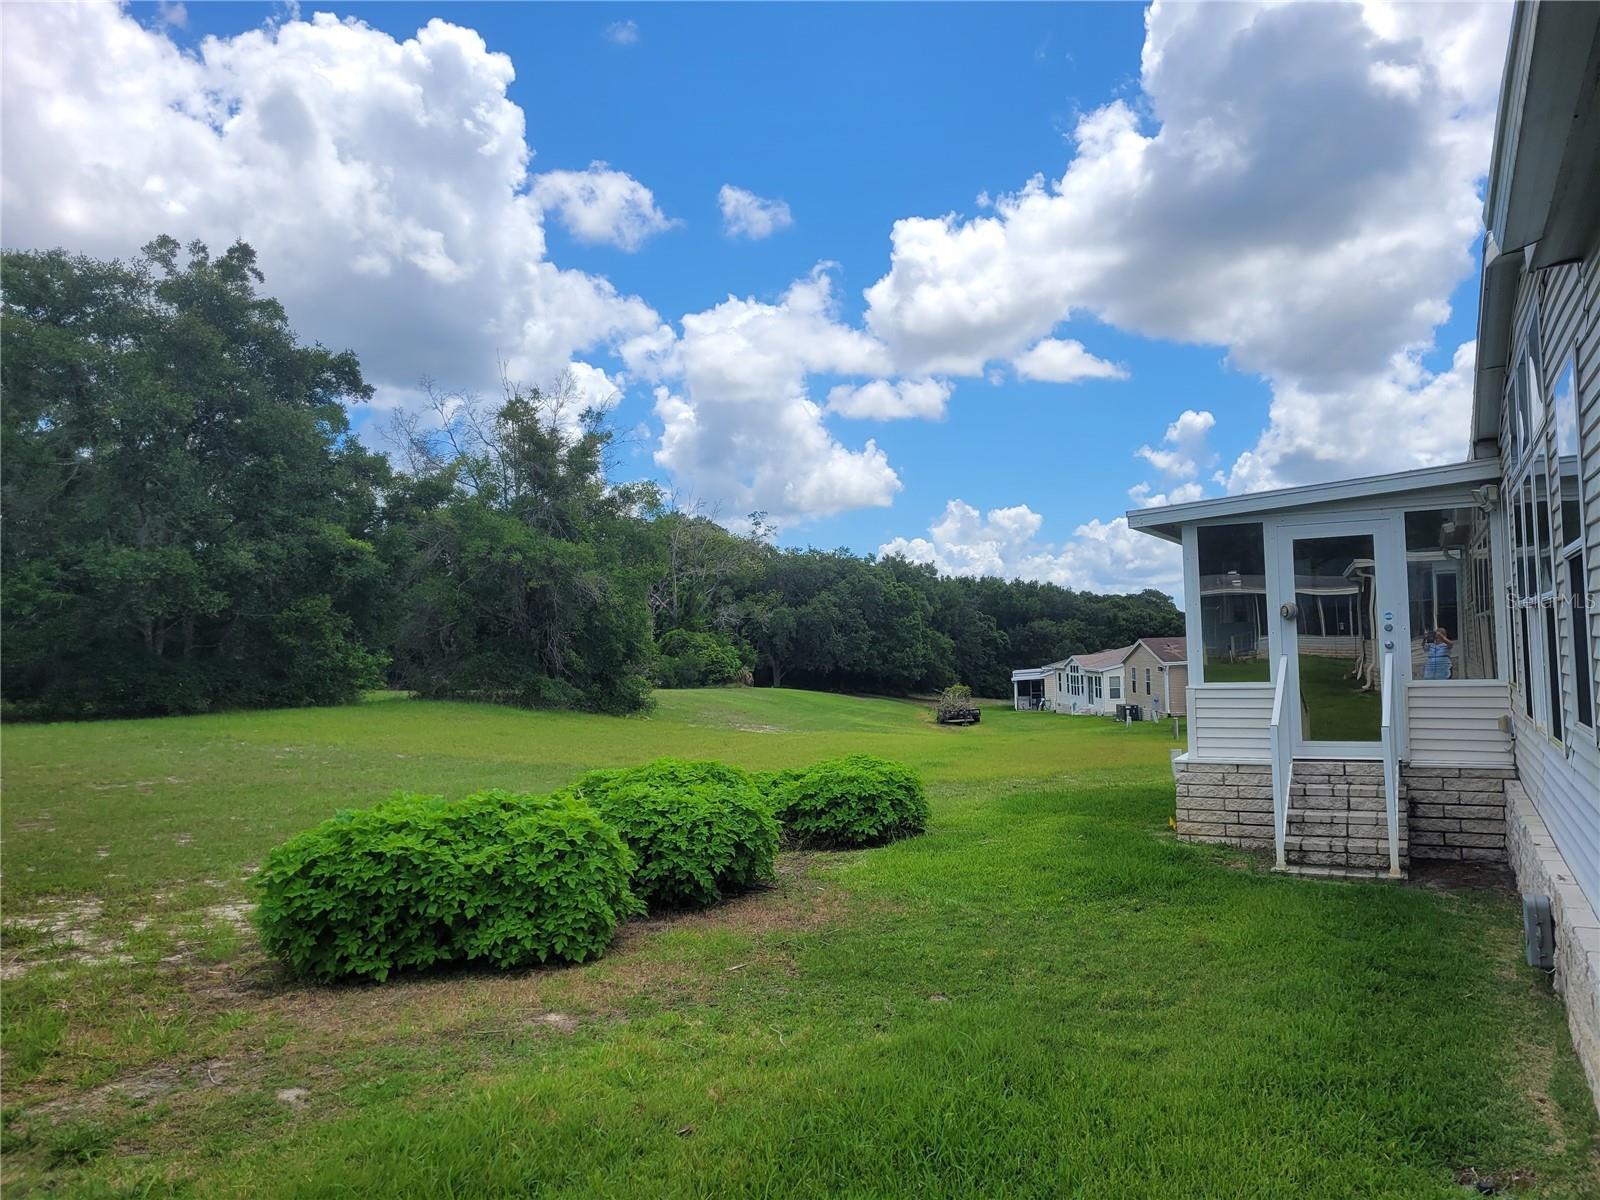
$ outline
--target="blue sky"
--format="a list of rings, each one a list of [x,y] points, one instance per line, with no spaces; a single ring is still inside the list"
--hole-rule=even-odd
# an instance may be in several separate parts
[[[278,5],[135,5],[51,28],[49,14],[5,14],[7,29],[80,46],[85,57],[127,53],[120,93],[63,65],[60,80],[7,71],[6,243],[89,241],[88,251],[125,253],[154,233],[252,240],[302,336],[354,347],[389,403],[402,403],[423,363],[442,386],[482,387],[498,354],[536,373],[581,360],[621,386],[612,422],[628,438],[618,472],[653,475],[730,517],[753,503],[779,511],[783,543],[899,549],[955,570],[1025,574],[1096,588],[1174,585],[1173,561],[1112,524],[1142,496],[1209,494],[1460,457],[1475,311],[1476,210],[1508,9],[1163,9],[1149,21],[1139,5],[316,5],[360,24],[354,36],[296,21]],[[547,172],[585,172],[599,161],[642,202],[650,231],[636,240],[574,236],[570,210],[511,211]],[[873,379],[935,382],[950,393],[942,419],[865,420],[792,408]],[[758,302],[768,318],[804,305],[786,291],[828,266],[826,316],[800,330],[781,320],[730,345],[721,321],[699,341],[689,325],[731,297]],[[217,97],[270,132],[292,92],[305,148],[268,179],[260,147],[216,117],[160,129]],[[471,178],[490,150],[463,135],[460,159],[439,139],[491,104],[501,129],[522,119],[529,178]],[[542,286],[493,272],[520,236],[534,258],[620,300],[532,297],[508,308],[484,293]],[[724,184],[787,203],[793,223],[759,240],[728,236],[717,201]],[[1105,369],[1068,383],[1024,379],[1015,359],[1040,340],[1074,341]],[[152,207],[72,224],[46,196],[80,191],[87,212],[120,186]],[[48,86],[77,91],[89,118],[13,101]],[[483,38],[482,52],[439,41],[411,42],[432,16]],[[743,364],[774,358],[771,387],[791,404],[781,420]],[[28,161],[30,133],[95,171]],[[405,55],[427,59],[404,99],[390,92]],[[563,341],[533,326],[595,304]],[[647,352],[628,342],[659,322],[672,346]],[[892,242],[897,222],[950,215],[947,225],[906,226],[919,245]],[[413,231],[403,248],[350,212]],[[149,42],[130,51],[108,39],[127,21]],[[1420,440],[1381,434],[1385,420],[1428,431]],[[496,222],[512,222],[487,250],[470,239]],[[415,268],[439,244],[450,266]],[[516,78],[496,81],[495,54],[507,56]],[[1037,195],[999,206],[1040,175]]]

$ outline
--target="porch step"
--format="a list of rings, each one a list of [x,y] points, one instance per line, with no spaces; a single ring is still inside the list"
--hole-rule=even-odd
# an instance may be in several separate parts
[[[1386,807],[1381,763],[1366,761],[1302,760],[1294,762],[1284,858],[1290,869],[1303,868],[1319,874],[1342,874],[1366,876],[1386,874],[1390,863]],[[1403,793],[1399,802],[1399,855],[1402,874],[1408,866],[1409,853],[1407,816]]]

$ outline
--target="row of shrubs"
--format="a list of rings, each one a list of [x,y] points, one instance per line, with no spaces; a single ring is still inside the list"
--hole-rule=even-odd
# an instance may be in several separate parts
[[[393,972],[448,963],[480,963],[505,968],[548,962],[582,962],[602,954],[620,922],[651,909],[703,907],[771,879],[780,837],[797,847],[842,848],[876,845],[924,831],[929,814],[924,788],[915,771],[888,760],[858,754],[791,771],[753,773],[718,762],[661,759],[641,767],[592,771],[550,796],[486,790],[452,802],[437,796],[400,794],[370,809],[345,811],[275,848],[257,875],[258,921],[265,947],[298,975],[325,982],[348,978],[384,980]]]

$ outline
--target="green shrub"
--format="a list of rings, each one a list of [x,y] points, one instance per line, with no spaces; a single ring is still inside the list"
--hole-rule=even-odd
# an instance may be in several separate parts
[[[722,763],[664,758],[640,767],[590,771],[568,790],[591,804],[615,827],[638,859],[633,878],[634,892],[649,905],[667,907],[701,907],[717,902],[725,893],[771,879],[779,835],[778,823],[748,772]]]
[[[383,980],[393,972],[449,962],[478,962],[506,968],[551,961],[580,962],[601,954],[621,920],[641,910],[627,884],[635,859],[614,830],[590,806],[572,797],[538,797],[489,790],[452,803],[439,797],[401,794],[370,809],[346,811],[271,850],[254,882],[260,896],[257,920],[265,947],[299,975],[322,981],[349,978]]]
[[[772,773],[768,798],[789,836],[799,844],[838,848],[874,845],[923,832],[930,815],[921,777],[907,766],[870,755],[859,754],[818,763],[805,770]]]
[[[745,665],[737,648],[726,638],[715,634],[671,629],[657,640],[655,674],[660,686],[666,688],[688,688],[725,685],[741,678],[745,672]]]

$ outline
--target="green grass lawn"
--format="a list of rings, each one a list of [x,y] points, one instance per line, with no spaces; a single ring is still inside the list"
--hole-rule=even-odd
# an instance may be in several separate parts
[[[1206,661],[1203,666],[1204,679],[1205,683],[1266,683],[1270,681],[1270,663],[1264,658],[1230,661],[1213,659]]]
[[[1363,690],[1361,681],[1351,675],[1353,660],[1301,653],[1298,660],[1301,709],[1308,724],[1306,736],[1319,741],[1375,742],[1381,739],[1382,710],[1381,693],[1378,689]]]
[[[5,1192],[73,1196],[720,1196],[1461,1197],[1461,1181],[1489,1175],[1529,1196],[1584,1197],[1600,1190],[1600,1130],[1549,984],[1520,964],[1519,914],[1509,893],[1319,882],[1274,876],[1248,856],[1172,839],[1169,727],[991,709],[969,730],[933,726],[924,706],[781,691],[668,692],[648,719],[613,719],[388,699],[346,709],[5,729],[3,833]],[[395,787],[457,794],[483,786],[550,788],[584,768],[677,753],[774,768],[859,749],[913,762],[928,777],[935,818],[926,836],[876,850],[783,856],[778,885],[703,914],[633,922],[601,961],[573,969],[413,976],[379,987],[308,988],[283,978],[238,923],[246,873],[272,843],[342,806],[374,801]]]

